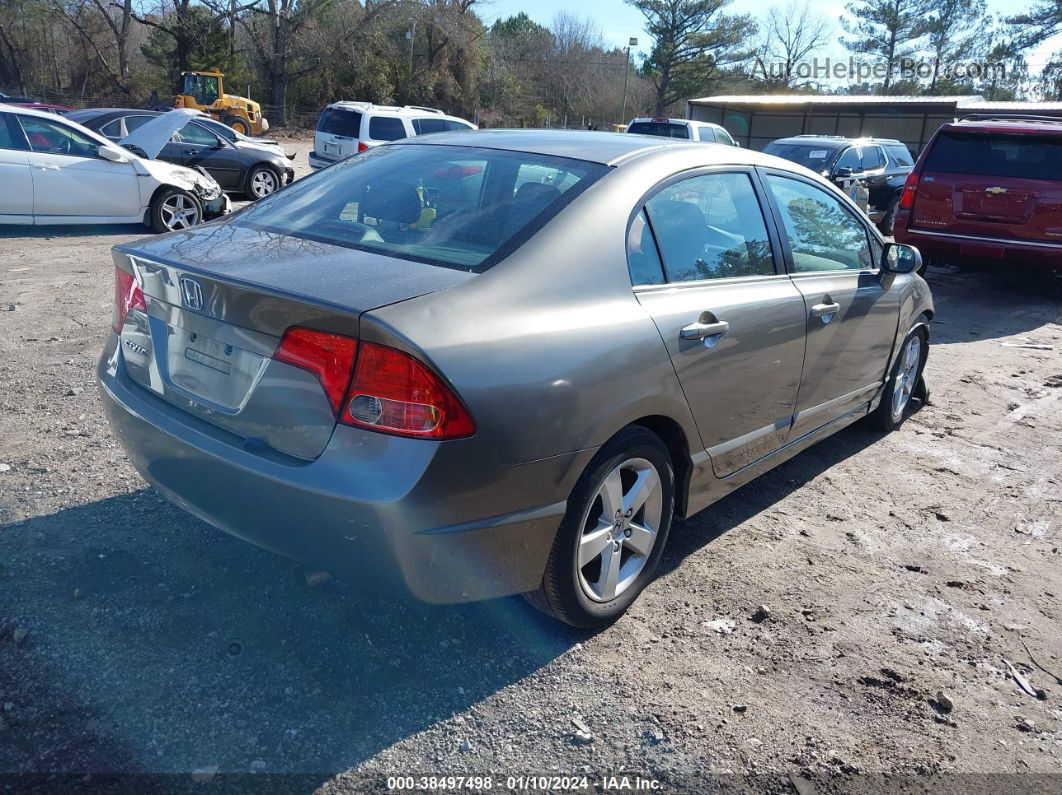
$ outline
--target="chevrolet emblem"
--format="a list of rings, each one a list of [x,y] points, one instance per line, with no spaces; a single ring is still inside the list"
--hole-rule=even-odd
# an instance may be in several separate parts
[[[995,186],[984,189],[986,193],[990,193],[996,195],[1002,194],[1007,192],[1007,189],[1004,187]]]

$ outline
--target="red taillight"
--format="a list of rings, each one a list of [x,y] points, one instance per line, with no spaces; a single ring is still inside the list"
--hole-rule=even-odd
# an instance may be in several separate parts
[[[112,329],[120,334],[128,313],[132,309],[147,311],[142,291],[134,275],[116,266],[115,275],[115,303],[112,320]]]
[[[434,373],[415,358],[395,349],[371,343],[361,343],[356,370],[339,420],[346,424],[396,435],[436,439],[449,439],[471,436],[475,431],[474,421],[453,391]]]
[[[912,171],[906,179],[898,205],[900,209],[911,209],[914,203],[919,181],[917,172]]]
[[[334,412],[338,410],[349,382],[358,346],[357,340],[336,334],[295,327],[287,330],[274,356],[276,360],[307,370],[318,378],[330,402]]]
[[[360,153],[367,151],[369,147],[365,142],[359,141],[357,149],[357,152]]]

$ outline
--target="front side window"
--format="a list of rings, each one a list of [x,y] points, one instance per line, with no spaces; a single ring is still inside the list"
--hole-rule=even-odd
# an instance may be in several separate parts
[[[111,121],[99,128],[99,133],[107,137],[117,140],[122,138],[121,125],[122,120],[120,118]]]
[[[716,136],[713,129],[709,127],[701,127],[698,131],[699,140],[705,142],[716,142]]]
[[[412,122],[416,135],[423,135],[448,131],[449,127],[445,120],[438,118],[416,118]]]
[[[792,253],[795,272],[811,272],[868,269],[873,267],[867,231],[861,222],[839,200],[822,189],[800,180],[770,174],[765,178],[777,204]]]
[[[731,146],[735,146],[734,138],[724,129],[718,128],[715,131],[718,142]]]
[[[863,168],[862,164],[862,160],[859,149],[854,147],[846,150],[837,161],[835,168],[848,168],[855,172],[859,171]]]
[[[464,147],[412,144],[377,148],[298,181],[283,192],[280,202],[269,196],[249,208],[232,223],[283,234],[471,272],[483,272],[517,248],[571,200],[609,170],[605,165],[536,154]],[[554,177],[550,182],[532,179],[533,175]]]
[[[744,173],[719,173],[694,177],[672,184],[655,195],[647,204],[647,210],[663,259],[668,279],[672,282],[774,274],[773,257],[764,218],[749,176]]]
[[[404,125],[400,118],[379,116],[371,118],[369,129],[369,138],[372,140],[383,140],[387,141],[396,140],[407,137]]]
[[[99,143],[77,131],[60,123],[40,118],[27,116],[17,116],[33,152],[67,155],[81,157],[98,157]]]
[[[219,98],[218,77],[192,74],[185,74],[184,95],[193,96],[197,104],[204,105],[211,105]]]
[[[189,122],[182,127],[174,136],[175,140],[181,143],[209,147],[213,147],[218,145],[218,137],[211,132],[195,122]]]
[[[133,115],[124,118],[125,129],[127,135],[131,134],[145,124],[155,118],[155,116],[141,115]]]

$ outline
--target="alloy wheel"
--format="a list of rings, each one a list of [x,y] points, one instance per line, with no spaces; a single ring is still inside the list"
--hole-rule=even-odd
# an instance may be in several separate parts
[[[894,417],[901,416],[909,401],[916,384],[921,357],[921,337],[917,334],[913,334],[910,339],[904,352],[896,376],[892,398],[892,412]]]
[[[663,493],[660,476],[655,466],[645,458],[633,458],[622,462],[605,477],[590,504],[582,525],[583,531],[579,541],[577,569],[580,585],[587,597],[597,602],[607,602],[613,600],[633,584],[646,565],[656,543],[662,519]]]
[[[181,193],[175,193],[164,200],[160,207],[162,220],[167,229],[176,231],[189,228],[199,223],[200,217],[200,210],[193,198]]]
[[[252,176],[251,185],[251,191],[256,198],[262,198],[271,194],[277,190],[278,186],[278,181],[276,175],[271,171],[263,169],[258,171]]]

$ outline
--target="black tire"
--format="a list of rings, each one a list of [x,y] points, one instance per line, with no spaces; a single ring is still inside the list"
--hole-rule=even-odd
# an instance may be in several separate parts
[[[615,436],[598,451],[576,484],[568,501],[568,507],[555,539],[539,590],[525,595],[529,602],[542,611],[574,627],[588,629],[607,626],[619,618],[630,606],[653,577],[666,542],[674,511],[675,488],[673,468],[668,450],[658,436],[641,426],[629,426]],[[621,537],[619,541],[607,541],[601,556],[579,567],[579,553],[582,541],[590,535],[601,533],[599,519],[593,517],[593,511],[605,512],[605,506],[599,494],[608,476],[634,462],[648,462],[659,476],[659,499],[654,495],[644,507],[627,518],[633,527],[643,526],[651,504],[661,512],[652,546],[647,555],[637,555]],[[632,563],[634,569],[622,591],[609,600],[590,597],[585,573],[596,564],[604,565],[604,558],[614,546],[617,571]],[[621,530],[622,516],[612,531],[630,538],[630,530]],[[595,529],[588,534],[585,527],[589,521],[595,522]],[[605,580],[604,571],[599,570],[601,581]]]
[[[199,224],[203,221],[203,209],[201,204],[192,194],[175,187],[167,187],[157,192],[151,202],[148,214],[149,225],[154,232],[161,233],[183,229]],[[194,217],[190,215],[185,217],[185,222],[175,224],[172,219],[173,204],[179,203],[187,207],[189,212],[194,211]]]
[[[879,230],[885,237],[892,237],[894,233],[895,220],[898,208],[898,199],[893,199],[882,218],[877,225]]]
[[[252,201],[256,201],[274,193],[284,185],[281,177],[274,169],[267,165],[257,165],[249,170],[245,179],[243,192],[246,198]],[[263,189],[265,185],[273,186],[267,191]]]
[[[240,133],[244,135],[251,136],[251,129],[249,124],[246,120],[239,116],[233,115],[227,115],[222,118],[223,123]]]
[[[919,326],[910,331],[901,346],[878,406],[867,418],[869,425],[882,432],[890,432],[899,427],[908,416],[928,401],[928,392],[924,379],[924,369],[928,352],[928,336],[924,327]],[[913,372],[908,374],[907,396],[897,410],[897,403],[894,399],[898,381],[907,370],[905,362],[914,338],[918,339],[918,359]]]
[[[931,264],[936,265],[940,263],[928,256],[923,256],[921,266],[914,272],[919,276],[925,278],[928,269]]]

